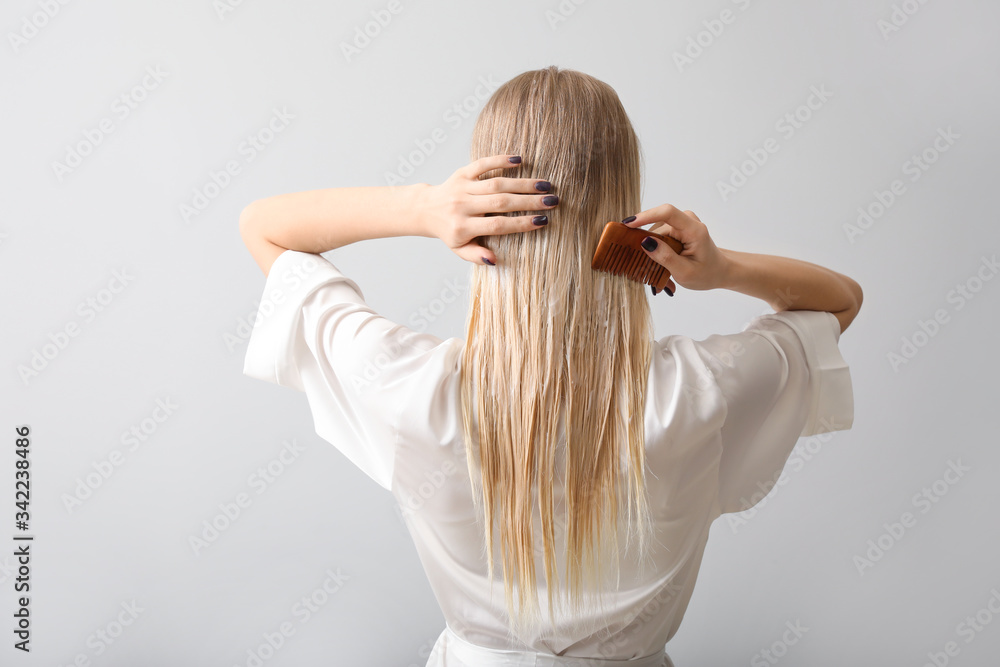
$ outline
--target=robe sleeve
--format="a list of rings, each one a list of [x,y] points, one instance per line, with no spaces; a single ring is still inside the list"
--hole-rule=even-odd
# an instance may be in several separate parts
[[[741,512],[751,508],[766,496],[777,481],[799,437],[852,428],[854,413],[853,390],[849,367],[839,350],[840,326],[836,316],[824,311],[795,310],[761,315],[751,320],[740,333],[710,336],[697,344],[699,354],[714,377],[726,405],[726,417],[721,429],[722,449],[719,472],[719,502],[721,513]]]
[[[243,372],[248,376],[305,393],[317,434],[331,444],[381,486],[391,491],[400,415],[408,394],[412,392],[402,371],[418,351],[412,344],[416,333],[379,315],[368,306],[358,285],[321,255],[287,250],[275,260],[268,275],[248,345]]]

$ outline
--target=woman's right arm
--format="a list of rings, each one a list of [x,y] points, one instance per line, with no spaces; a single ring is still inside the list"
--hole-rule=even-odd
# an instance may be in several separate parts
[[[703,290],[719,288],[729,289],[762,299],[778,312],[786,310],[810,310],[831,312],[838,320],[843,333],[860,310],[864,294],[857,282],[847,276],[812,263],[785,257],[721,249],[716,246],[704,224],[692,211],[681,211],[668,203],[635,215],[625,225],[636,228],[655,223],[648,231],[669,235],[682,242],[684,249],[679,255],[666,243],[656,243],[654,248],[644,250],[655,261],[665,266],[671,273],[671,282],[693,290]]]
[[[812,263],[786,257],[718,249],[725,260],[717,287],[735,291],[765,300],[776,312],[787,310],[813,310],[830,312],[839,320],[842,332],[847,329],[860,310],[864,294],[859,284],[848,276]]]

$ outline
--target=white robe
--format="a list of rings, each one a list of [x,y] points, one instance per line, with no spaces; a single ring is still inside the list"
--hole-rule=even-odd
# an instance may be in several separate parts
[[[820,311],[788,311],[757,316],[740,332],[697,340],[673,334],[656,340],[649,375],[645,413],[648,493],[657,537],[642,569],[635,559],[622,558],[617,590],[605,596],[604,610],[569,622],[559,616],[554,629],[508,642],[502,573],[488,580],[480,525],[476,522],[464,447],[459,396],[459,366],[464,340],[417,332],[382,317],[368,306],[357,284],[320,255],[287,250],[276,259],[269,274],[247,350],[244,374],[304,392],[318,433],[396,498],[447,624],[426,664],[430,667],[477,665],[606,665],[673,666],[664,649],[679,627],[695,585],[711,523],[722,514],[750,509],[773,487],[799,437],[852,427],[853,395],[849,368],[839,351],[840,324],[832,314]],[[539,596],[543,617],[548,618],[540,547],[536,548]],[[557,515],[561,509],[562,489],[553,489]],[[556,529],[556,556],[561,562],[561,533]]]

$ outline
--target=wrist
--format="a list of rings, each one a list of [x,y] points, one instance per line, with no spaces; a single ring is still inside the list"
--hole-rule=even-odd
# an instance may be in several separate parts
[[[739,253],[723,248],[719,248],[719,253],[721,258],[717,281],[713,288],[720,289],[734,290],[739,279],[740,264]]]
[[[414,220],[414,235],[432,238],[437,237],[432,227],[430,217],[427,213],[429,209],[428,199],[432,186],[427,183],[418,183],[405,186],[408,190],[408,199]]]

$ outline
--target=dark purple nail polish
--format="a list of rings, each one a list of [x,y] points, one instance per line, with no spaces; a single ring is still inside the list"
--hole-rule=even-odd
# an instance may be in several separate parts
[[[535,183],[535,188],[540,191],[545,192],[551,190],[551,183],[547,181],[540,181]]]
[[[553,206],[557,204],[559,200],[558,196],[554,195],[548,195],[542,199],[544,205],[549,206]]]
[[[483,260],[486,264],[491,265],[495,265],[494,262],[490,261],[487,257],[482,257]]]
[[[521,156],[514,156],[509,158],[509,162],[515,164],[520,164],[521,162]]]
[[[627,224],[636,220],[636,216],[632,216],[628,217],[622,221],[623,224]]]
[[[539,226],[548,224],[548,220],[546,215],[539,215],[541,216],[536,216],[532,219],[532,223]]]
[[[670,297],[674,296],[674,292],[669,289],[669,288],[665,286],[663,289]]]
[[[642,247],[648,251],[653,252],[657,247],[657,243],[656,239],[650,236],[645,238],[641,243]]]
[[[657,293],[657,292],[656,288],[652,285],[650,285],[650,289],[653,295],[655,296]]]

